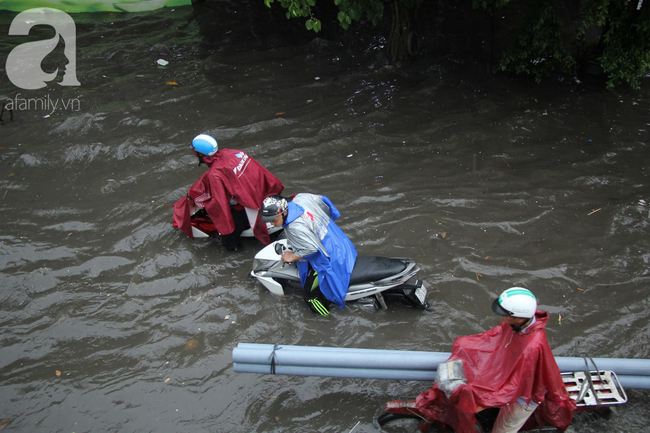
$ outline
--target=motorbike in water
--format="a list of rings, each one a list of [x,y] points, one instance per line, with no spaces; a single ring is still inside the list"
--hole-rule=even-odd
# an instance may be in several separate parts
[[[576,403],[577,409],[572,425],[580,421],[588,423],[595,416],[608,417],[614,406],[624,404],[629,400],[615,372],[610,370],[586,370],[582,371],[561,373],[564,384],[569,395]],[[416,407],[415,398],[405,398],[388,402],[383,405],[383,413],[373,420],[376,427],[382,432],[403,431],[414,431],[422,433],[454,433],[453,428],[448,424],[429,418]],[[477,414],[475,428],[477,433],[490,432],[499,412],[499,408],[488,408]],[[546,425],[540,428],[533,413],[519,431],[559,432],[554,426]]]
[[[192,234],[195,239],[213,238],[219,236],[217,229],[205,210],[206,209],[198,209],[191,217],[191,226]],[[253,228],[250,227],[243,231],[240,236],[246,238],[254,238]],[[283,230],[282,228],[275,227],[267,223],[267,228],[270,236]],[[172,225],[177,228],[179,227],[175,220]]]
[[[419,266],[411,258],[390,258],[371,256],[358,256],[350,280],[350,284],[345,298],[345,302],[354,302],[372,306],[376,309],[388,309],[386,301],[396,301],[408,306],[421,308],[427,310],[429,306],[426,288],[421,280],[412,278],[420,271]],[[282,253],[288,248],[286,239],[278,239],[258,252],[254,259],[251,275],[261,282],[269,291],[277,295],[284,295],[286,290],[298,290],[302,292],[300,276],[296,263],[285,263],[281,258]]]

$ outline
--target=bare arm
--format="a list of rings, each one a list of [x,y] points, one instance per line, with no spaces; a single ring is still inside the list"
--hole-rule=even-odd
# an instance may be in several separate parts
[[[281,258],[284,262],[291,263],[298,260],[302,260],[303,258],[302,257],[295,254],[291,251],[287,250],[281,256]]]

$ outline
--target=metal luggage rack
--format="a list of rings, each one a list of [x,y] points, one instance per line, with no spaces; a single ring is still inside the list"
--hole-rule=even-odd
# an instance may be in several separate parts
[[[608,406],[620,404],[627,402],[627,396],[616,375],[612,370],[599,370],[591,371],[565,372],[561,373],[565,386],[571,398],[575,400],[578,408],[585,407]]]

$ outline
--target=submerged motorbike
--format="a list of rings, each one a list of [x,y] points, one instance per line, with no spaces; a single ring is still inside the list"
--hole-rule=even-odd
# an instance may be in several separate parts
[[[197,239],[214,237],[218,236],[218,231],[204,209],[200,209],[191,216],[191,226],[193,237]],[[240,237],[254,238],[253,229],[249,227],[241,233]],[[270,236],[284,229],[275,227],[267,223],[267,228]],[[178,229],[178,226],[175,221],[171,224]]]
[[[427,291],[421,280],[413,278],[420,268],[411,258],[388,258],[372,256],[358,256],[352,273],[348,290],[344,301],[371,305],[376,309],[387,308],[386,300],[399,302],[405,305],[425,309],[429,309],[429,304],[426,299]],[[251,275],[261,282],[269,291],[277,295],[285,295],[285,289],[302,291],[299,273],[296,263],[284,263],[280,257],[287,247],[287,239],[279,239],[264,248],[257,253],[254,259]]]

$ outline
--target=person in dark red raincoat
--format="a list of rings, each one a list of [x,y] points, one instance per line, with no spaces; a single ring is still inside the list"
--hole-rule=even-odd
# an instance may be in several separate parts
[[[570,424],[576,409],[575,401],[568,394],[546,336],[545,327],[549,319],[548,313],[536,309],[537,304],[534,295],[526,289],[516,287],[506,290],[493,304],[493,310],[502,317],[503,321],[500,325],[480,334],[460,337],[455,340],[450,360],[461,359],[467,384],[460,384],[447,396],[436,384],[431,389],[420,394],[416,400],[416,407],[428,417],[452,426],[457,433],[475,433],[476,413],[486,408],[501,408],[492,433],[506,433],[517,432],[534,412],[538,427],[550,423],[563,432]]]
[[[211,135],[201,134],[194,138],[190,146],[199,159],[199,164],[204,163],[210,168],[191,187],[186,196],[175,203],[173,215],[174,225],[180,228],[184,233],[193,238],[190,222],[192,212],[198,208],[203,208],[212,221],[226,249],[236,251],[239,245],[239,237],[244,230],[252,226],[255,237],[267,246],[271,242],[266,224],[260,220],[258,211],[263,199],[269,195],[282,193],[283,183],[263,166],[243,151],[232,149],[218,149],[217,141]]]

